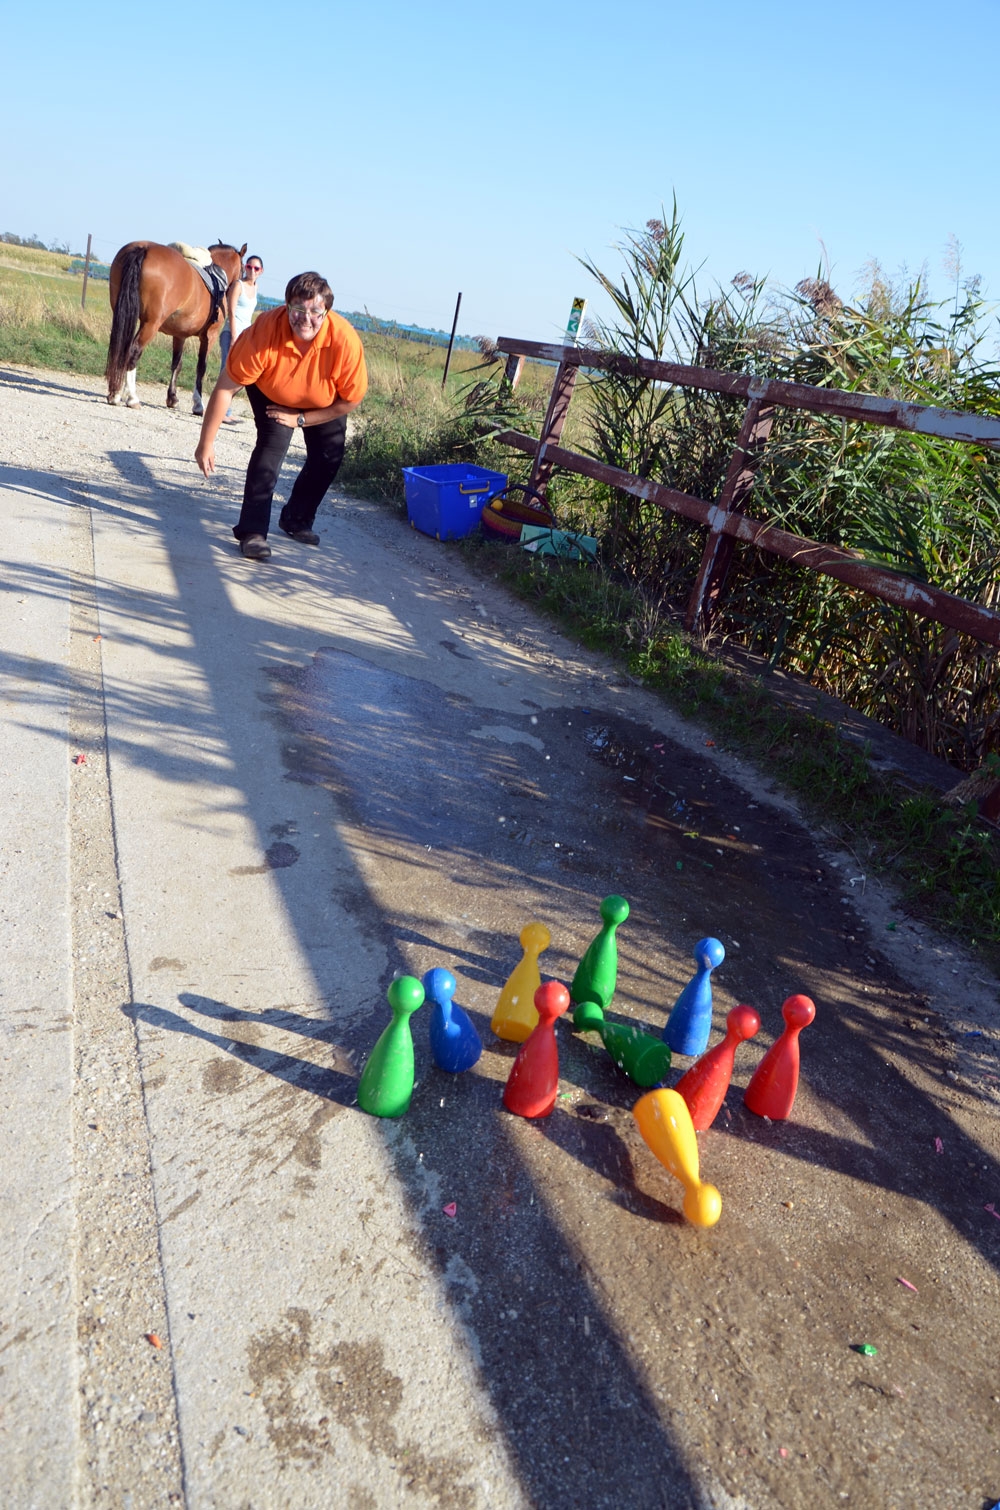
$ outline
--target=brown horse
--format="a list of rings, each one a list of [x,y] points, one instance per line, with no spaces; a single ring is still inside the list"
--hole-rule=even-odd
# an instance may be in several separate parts
[[[203,414],[202,387],[209,346],[223,327],[227,314],[224,298],[216,308],[204,280],[182,254],[170,246],[136,240],[117,251],[110,269],[109,286],[113,317],[106,371],[109,404],[125,402],[132,408],[141,407],[136,394],[136,371],[141,354],[154,335],[161,330],[173,338],[173,356],[166,401],[169,408],[177,405],[176,384],[186,338],[196,335],[200,341],[193,399],[193,414]],[[246,244],[239,250],[220,241],[208,249],[212,260],[224,273],[229,287],[240,277]]]

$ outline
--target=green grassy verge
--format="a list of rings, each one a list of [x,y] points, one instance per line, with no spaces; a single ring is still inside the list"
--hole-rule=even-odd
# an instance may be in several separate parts
[[[974,807],[956,811],[943,806],[936,791],[917,791],[901,777],[874,770],[864,752],[841,738],[834,724],[786,705],[762,680],[705,654],[640,595],[598,570],[532,558],[508,548],[470,539],[466,554],[471,563],[503,581],[515,594],[546,612],[583,645],[610,654],[644,685],[661,694],[670,707],[708,727],[719,744],[753,760],[761,770],[798,798],[811,819],[852,850],[865,870],[895,884],[911,914],[951,934],[979,953],[991,969],[1000,971],[1000,837],[976,818]]]

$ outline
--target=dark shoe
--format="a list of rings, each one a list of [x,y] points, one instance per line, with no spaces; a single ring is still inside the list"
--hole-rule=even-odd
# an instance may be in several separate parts
[[[297,542],[305,545],[318,546],[320,542],[320,538],[317,533],[309,529],[289,530],[282,526],[281,527],[284,533]]]
[[[257,534],[252,534],[243,538],[240,542],[240,551],[245,558],[262,561],[270,559],[271,555],[271,549],[263,535]]]

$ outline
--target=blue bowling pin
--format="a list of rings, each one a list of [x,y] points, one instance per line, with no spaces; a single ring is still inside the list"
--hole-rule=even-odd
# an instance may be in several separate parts
[[[709,937],[699,940],[692,954],[698,968],[694,976],[681,992],[670,1014],[662,1035],[674,1053],[687,1056],[700,1056],[707,1048],[712,1022],[712,995],[710,974],[725,958],[724,945],[717,939]]]
[[[451,1073],[458,1073],[469,1069],[477,1062],[482,1052],[482,1044],[475,1026],[464,1009],[452,1000],[457,984],[454,976],[445,968],[433,968],[425,974],[422,981],[427,999],[432,1005],[430,1021],[430,1044],[433,1058],[438,1068]]]

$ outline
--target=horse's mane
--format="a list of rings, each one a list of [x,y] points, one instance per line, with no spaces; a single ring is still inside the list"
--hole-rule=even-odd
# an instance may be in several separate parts
[[[209,251],[220,250],[228,250],[238,254],[237,249],[231,244],[220,241],[213,243],[207,248]]]

